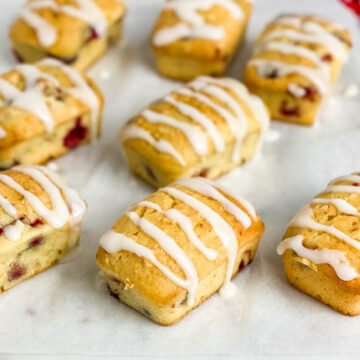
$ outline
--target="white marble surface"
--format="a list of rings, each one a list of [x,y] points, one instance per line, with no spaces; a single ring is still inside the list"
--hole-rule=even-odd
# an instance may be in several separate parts
[[[360,96],[345,97],[344,88],[352,84],[360,84],[359,41],[359,25],[351,13],[335,0],[257,0],[244,48],[234,61],[230,74],[241,79],[244,64],[250,53],[253,39],[267,21],[282,12],[314,13],[335,19],[349,27],[354,38],[354,49],[339,84],[316,126],[310,128],[274,123],[262,156],[242,168],[237,169],[218,181],[237,190],[255,204],[266,224],[266,230],[256,260],[234,281],[238,287],[237,296],[227,302],[216,295],[176,325],[168,328],[157,326],[140,315],[122,305],[103,291],[97,290],[94,280],[97,270],[95,255],[100,235],[107,230],[128,206],[151,192],[149,187],[132,176],[126,168],[118,147],[116,136],[121,125],[138,110],[175,87],[177,83],[163,79],[156,74],[148,41],[149,33],[163,0],[128,0],[129,9],[123,43],[113,50],[90,71],[104,91],[106,102],[103,138],[96,144],[78,149],[56,162],[61,173],[79,190],[89,205],[80,247],[61,264],[1,295],[0,300],[0,359],[61,359],[166,358],[177,359],[186,357],[193,358],[220,359],[240,356],[245,359],[298,359],[308,357],[315,359],[358,359],[360,355],[360,319],[345,317],[288,286],[284,276],[281,260],[275,253],[276,246],[283,234],[290,219],[301,205],[322,189],[334,177],[360,169],[359,145],[360,135]],[[8,29],[24,1],[16,0],[2,0],[0,4],[0,72],[15,64],[7,38]]]

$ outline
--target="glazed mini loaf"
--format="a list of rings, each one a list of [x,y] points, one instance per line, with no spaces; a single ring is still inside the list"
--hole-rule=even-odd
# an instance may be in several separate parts
[[[269,122],[268,112],[261,100],[255,96],[249,94],[247,90],[242,84],[235,80],[227,78],[218,79],[207,77],[199,77],[194,81],[147,107],[124,126],[120,134],[120,138],[125,156],[132,171],[141,178],[156,187],[162,186],[183,178],[202,176],[213,179],[248,160],[252,157],[261,145],[263,132],[267,129]]]
[[[123,302],[159,324],[170,326],[221,288],[220,294],[224,296],[233,296],[236,289],[230,279],[253,260],[259,242],[264,230],[264,225],[254,209],[247,201],[238,196],[233,195],[206,179],[197,178],[182,180],[175,184],[161,189],[136,205],[117,221],[113,228],[102,237],[97,255],[98,264],[106,276],[110,290]]]
[[[232,58],[239,43],[243,39],[252,8],[251,0],[171,0],[166,3],[155,25],[152,33],[151,42],[156,58],[158,70],[162,74],[169,77],[182,80],[191,80],[200,75],[222,76]]]
[[[351,315],[356,315],[360,313],[360,172],[351,175],[340,177],[332,181],[323,193],[315,197],[313,201],[302,208],[292,221],[282,241],[278,247],[278,253],[283,256],[284,265],[287,278],[292,285],[344,314]]]
[[[55,173],[45,167],[37,166],[26,166],[22,165],[9,170],[0,172],[0,292],[3,292],[25,280],[52,266],[78,244],[81,231],[81,223],[87,207],[75,190],[71,188]]]
[[[313,16],[284,15],[277,18],[267,26],[256,42],[256,49],[253,57],[248,63],[246,68],[244,82],[253,93],[261,97],[269,108],[273,119],[307,125],[313,124],[315,120],[322,102],[338,77],[341,70],[347,59],[351,44],[350,34],[339,25]]]
[[[18,19],[14,23],[10,31],[10,37],[14,51],[19,60],[28,63],[33,63],[47,57],[53,57],[81,71],[86,69],[106,52],[109,46],[115,44],[121,35],[125,10],[125,6],[123,0],[28,0]]]
[[[0,167],[4,169],[19,164],[40,164],[64,154],[78,145],[88,143],[97,138],[100,133],[103,102],[102,96],[99,90],[92,80],[81,75],[75,70],[53,59],[46,59],[34,65],[23,64],[0,76]]]

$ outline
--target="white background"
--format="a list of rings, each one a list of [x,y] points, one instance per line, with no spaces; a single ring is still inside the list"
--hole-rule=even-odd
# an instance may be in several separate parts
[[[324,188],[331,178],[360,169],[359,145],[360,135],[359,97],[349,98],[342,95],[343,86],[354,83],[360,84],[359,35],[360,26],[353,15],[335,0],[257,0],[245,44],[229,72],[233,77],[241,79],[244,65],[250,54],[254,38],[268,21],[282,12],[313,13],[326,16],[342,23],[350,29],[354,39],[354,49],[340,81],[315,128],[306,128],[274,122],[262,156],[219,180],[222,184],[230,186],[253,202],[267,226],[256,260],[235,280],[238,290],[234,298],[226,301],[216,295],[175,325],[167,328],[156,325],[134,311],[119,303],[96,284],[94,279],[98,271],[95,258],[99,237],[108,229],[129,205],[151,193],[152,189],[129,173],[121,156],[116,137],[121,125],[140,109],[178,85],[157,75],[148,43],[149,34],[163,0],[129,0],[123,44],[114,49],[90,71],[104,92],[106,103],[104,118],[103,136],[97,144],[77,149],[57,162],[61,173],[79,190],[89,204],[80,247],[62,263],[5,293],[0,295],[0,359],[83,359],[124,357],[139,358],[191,358],[218,359],[237,356],[246,359],[348,358],[357,360],[360,355],[360,318],[345,317],[292,288],[286,283],[281,260],[274,251],[288,223],[299,207]],[[18,14],[24,0],[1,0],[0,5],[0,71],[5,71],[15,64],[7,37],[9,26]]]

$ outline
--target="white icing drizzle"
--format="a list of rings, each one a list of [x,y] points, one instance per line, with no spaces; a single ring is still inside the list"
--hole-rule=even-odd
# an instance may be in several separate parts
[[[49,195],[52,205],[52,209],[47,208],[36,195],[31,192],[26,190],[13,179],[9,176],[4,174],[0,174],[0,181],[11,187],[25,197],[26,200],[31,204],[35,211],[55,228],[59,228],[63,227],[69,218],[70,214],[59,189],[52,181],[39,170],[37,168],[30,166],[18,166],[12,169],[28,175],[38,182],[41,186]]]
[[[330,235],[338,238],[344,241],[355,248],[360,250],[360,242],[355,240],[340,230],[335,227],[331,225],[324,225],[317,222],[312,219],[313,211],[311,207],[311,202],[302,208],[292,221],[289,226],[294,227],[302,227],[311,229],[316,231],[328,233]]]
[[[177,159],[182,166],[187,165],[181,154],[173,147],[171,143],[163,139],[159,140],[155,140],[148,131],[135,125],[131,125],[127,127],[122,131],[121,136],[121,142],[123,143],[128,140],[132,139],[137,138],[141,139],[147,142],[156,149],[160,152],[167,153]]]
[[[55,43],[57,38],[57,34],[56,29],[38,14],[34,10],[42,8],[48,8],[56,11],[57,5],[54,1],[50,0],[43,0],[41,1],[33,2],[26,4],[26,6],[23,10],[21,15],[24,21],[31,27],[35,30],[38,39],[41,45],[45,47],[49,47]]]
[[[172,0],[165,4],[164,10],[170,9],[175,12],[180,21],[181,22],[171,27],[167,27],[158,31],[154,37],[154,42],[155,46],[164,46],[183,38],[203,38],[217,41],[223,39],[225,32],[223,27],[211,25],[206,23],[201,14],[197,11],[208,10],[216,5],[222,6],[224,8],[236,19],[240,19],[244,16],[241,7],[232,0]]]
[[[331,225],[324,225],[319,223],[312,219],[313,213],[312,204],[330,204],[334,206],[342,213],[355,216],[360,217],[360,212],[345,199],[333,198],[315,198],[312,202],[304,206],[290,223],[289,227],[302,227],[325,233],[344,241],[360,251],[360,242]],[[354,268],[349,263],[344,252],[337,250],[324,249],[322,250],[313,250],[305,248],[302,244],[303,238],[302,234],[297,236],[288,238],[283,240],[278,247],[278,253],[281,255],[289,248],[293,249],[298,255],[309,259],[317,264],[322,263],[328,263],[333,267],[340,279],[347,281],[351,280],[360,276]],[[339,181],[360,182],[360,177],[358,173],[346,176],[340,177],[332,181],[323,193],[337,192],[354,193],[360,194],[360,187],[353,185],[336,185]]]
[[[0,139],[2,139],[6,138],[7,134],[4,128],[0,126]]]
[[[0,197],[0,205],[6,213],[15,218],[17,218],[17,211],[15,207],[4,197],[1,194]]]
[[[54,120],[50,110],[49,109],[44,95],[41,88],[37,82],[41,79],[46,79],[59,86],[58,80],[50,75],[40,71],[37,67],[27,64],[17,65],[15,69],[21,73],[25,79],[25,90],[21,91],[16,87],[5,80],[1,78],[0,85],[0,91],[4,97],[3,104],[6,105],[10,104],[12,106],[28,111],[38,117],[43,123],[47,132],[52,132],[54,128]]]
[[[200,215],[209,223],[227,251],[228,257],[228,261],[226,274],[225,278],[224,285],[228,284],[231,280],[232,275],[234,270],[235,259],[238,247],[238,244],[235,232],[232,228],[219,214],[209,207],[202,202],[184,192],[174,188],[170,187],[166,187],[161,189],[161,190],[182,201],[192,208],[199,212]]]
[[[197,272],[194,266],[183,250],[177,245],[173,238],[172,238],[151,222],[144,218],[140,218],[136,212],[130,212],[126,214],[132,221],[136,225],[143,231],[156,241],[169,256],[174,259],[184,272],[186,277],[185,281],[178,282],[179,279],[175,279],[176,284],[186,289],[188,292],[187,304],[190,306],[194,305],[196,291],[198,283],[198,277]]]
[[[208,197],[216,200],[222,204],[223,208],[234,216],[246,229],[250,227],[252,222],[250,218],[247,214],[231,201],[224,196],[221,192],[216,189],[212,182],[198,178],[194,178],[190,179],[185,179],[179,180],[176,184],[186,187],[195,191]]]
[[[222,136],[212,121],[209,119],[198,110],[196,108],[184,103],[177,101],[171,96],[167,96],[164,100],[169,103],[174,107],[183,115],[188,117],[205,128],[206,132],[211,138],[215,146],[217,152],[223,152],[225,148],[224,140],[223,140]]]
[[[134,224],[156,241],[168,255],[172,257],[184,271],[186,279],[179,278],[157,260],[152,251],[121,233],[117,233],[112,230],[106,233],[100,240],[100,246],[110,253],[115,253],[121,250],[126,250],[148,259],[173,281],[179,286],[188,290],[188,305],[194,304],[194,299],[198,283],[198,275],[194,266],[189,258],[173,239],[144,217],[140,218],[136,212],[130,210],[126,215],[132,220]],[[233,229],[218,213],[201,201],[190,195],[178,189],[171,187],[166,187],[159,190],[183,202],[197,212],[211,225],[215,233],[227,251],[228,259],[227,269],[224,284],[219,294],[226,297],[232,296],[236,290],[234,285],[230,283],[233,273],[238,244],[236,235]],[[218,255],[217,251],[206,247],[195,233],[191,218],[176,209],[163,210],[159,204],[146,200],[135,205],[153,209],[177,224],[185,234],[190,242],[210,261],[214,261]],[[217,190],[211,181],[202,179],[194,179],[185,182],[181,181],[179,185],[189,188],[193,188],[197,191],[220,202],[226,211],[230,212],[242,223],[248,224],[249,217],[238,207]],[[244,206],[256,220],[256,213],[252,206],[245,202]],[[198,188],[203,182],[204,190]],[[233,196],[239,202],[243,199]]]
[[[133,253],[140,257],[146,258],[150,261],[172,281],[177,285],[185,289],[190,289],[190,284],[188,280],[181,278],[176,275],[168,268],[159,261],[157,259],[152,251],[146,247],[138,243],[129,237],[123,234],[110,230],[102,236],[100,242],[100,246],[110,253],[115,253],[122,250],[128,251]],[[187,303],[191,306],[191,300],[193,301],[195,300],[190,298],[190,291],[187,299]]]
[[[87,82],[81,74],[74,69],[70,67],[65,65],[56,59],[52,59],[48,58],[40,62],[40,64],[45,65],[51,66],[59,68],[69,77],[73,84],[73,87],[64,89],[65,91],[81,101],[89,107],[91,111],[92,123],[92,130],[91,132],[92,140],[95,140],[98,130],[97,131],[100,114],[100,101],[96,93]]]
[[[263,41],[268,41],[274,39],[278,39],[282,37],[285,37],[294,41],[299,41],[311,43],[318,44],[325,46],[332,55],[337,58],[343,62],[347,60],[348,54],[348,50],[341,40],[334,35],[329,32],[320,25],[313,22],[304,22],[301,29],[278,29],[270,32],[264,37]]]
[[[69,220],[70,224],[73,226],[81,223],[85,215],[86,211],[86,203],[82,200],[77,192],[67,184],[65,180],[61,178],[58,174],[51,170],[50,168],[42,166],[36,166],[36,169],[40,171],[48,177],[57,187],[61,189],[62,193],[65,198],[68,205],[69,205],[71,216]],[[16,168],[19,169],[19,167]]]
[[[270,126],[270,118],[267,110],[262,100],[258,97],[249,93],[249,92],[245,86],[236,80],[229,78],[222,78],[220,79],[202,76],[196,79],[190,86],[194,86],[198,91],[202,91],[216,97],[232,109],[237,118],[234,124],[229,124],[237,138],[238,143],[234,150],[233,159],[234,161],[238,161],[240,157],[240,151],[236,151],[240,148],[244,135],[245,137],[247,126],[243,111],[233,102],[230,95],[225,92],[222,88],[232,91],[238,98],[249,106],[254,116],[261,125],[261,135],[259,141],[258,150],[260,150],[263,140],[264,135]],[[209,84],[212,85],[209,90]]]
[[[26,174],[33,178],[49,195],[52,205],[51,209],[47,208],[37,196],[31,192],[26,190],[10,176],[4,174],[0,174],[0,181],[12,188],[20,194],[24,196],[38,214],[48,222],[53,228],[60,228],[64,226],[68,220],[71,224],[75,224],[82,220],[85,210],[85,204],[64,182],[48,169],[40,166],[15,166],[13,170]],[[16,209],[6,201],[0,197],[0,203],[4,210],[12,216],[17,216]],[[69,203],[67,204],[62,196],[61,190]],[[71,209],[71,216],[69,212],[68,205]]]
[[[77,7],[70,5],[61,5],[56,2],[56,0],[40,0],[35,2],[31,2],[26,5],[22,12],[22,17],[28,25],[34,29],[41,45],[45,47],[51,47],[57,40],[58,34],[54,26],[53,26],[40,16],[36,11],[42,9],[50,9],[57,13],[63,13],[82,20],[91,25],[100,36],[105,36],[107,29],[107,21],[105,16],[94,0],[73,0],[77,3]]]
[[[296,97],[301,98],[306,95],[306,90],[302,87],[299,86],[295,83],[290,83],[288,86],[288,90],[292,95]]]
[[[148,121],[152,123],[162,123],[178,129],[182,131],[188,140],[191,144],[195,152],[199,155],[204,155],[208,150],[208,141],[206,135],[198,126],[190,124],[186,122],[180,121],[172,117],[155,112],[151,110],[145,109],[141,114]]]
[[[236,117],[235,121],[232,120],[232,118],[225,118],[228,122],[229,127],[235,135],[236,139],[236,142],[233,153],[233,161],[238,162],[241,156],[240,149],[245,135],[247,131],[247,125],[248,119],[240,105],[234,98],[220,87],[216,85],[212,85],[207,82],[207,78],[201,77],[189,84],[189,88],[193,88],[197,91],[201,91],[217,98],[231,108],[234,113]]]
[[[302,57],[306,58],[313,62],[316,67],[321,74],[320,76],[324,77],[329,84],[330,80],[330,67],[328,63],[322,60],[318,53],[306,47],[299,45],[290,44],[282,42],[274,41],[264,42],[260,44],[258,51],[265,50],[271,50],[280,52],[284,54],[293,54]]]
[[[357,272],[351,265],[343,252],[341,251],[330,249],[310,249],[305,247],[302,242],[304,238],[302,235],[295,235],[297,236],[290,237],[282,241],[277,248],[277,254],[282,255],[289,249],[293,250],[298,256],[306,258],[316,264],[322,264],[326,263],[333,267],[337,275],[341,280],[345,281],[349,281],[359,277],[360,276]]]
[[[15,220],[17,221],[13,224],[9,225],[4,228],[4,233],[6,238],[12,241],[16,241],[20,239],[22,232],[24,228],[24,224],[22,221],[18,220]]]
[[[180,95],[192,97],[209,107],[225,120],[235,138],[235,145],[233,151],[233,162],[238,163],[241,156],[241,147],[248,128],[248,116],[242,108],[240,101],[245,102],[249,107],[260,124],[262,129],[259,141],[259,148],[262,142],[264,131],[268,129],[269,125],[269,116],[263,102],[257,97],[249,94],[248,90],[243,85],[232,79],[213,79],[209,77],[199,77],[185,87],[176,90],[162,100],[173,106],[179,114],[189,118],[197,124],[192,124],[185,121],[181,121],[174,117],[156,112],[150,109],[143,110],[141,114],[149,123],[161,123],[173,127],[182,131],[192,146],[194,152],[198,155],[205,155],[208,151],[208,136],[211,139],[217,152],[223,152],[225,149],[225,141],[222,134],[213,121],[196,108],[186,103],[185,100],[176,100],[173,95]],[[213,96],[223,104],[221,105],[213,100]],[[125,138],[128,139],[132,136],[128,134]],[[233,91],[233,95],[225,90]],[[133,137],[137,133],[133,131]],[[129,132],[125,128],[124,132]]]
[[[265,77],[272,72],[277,71],[279,77],[295,73],[299,74],[307,78],[316,85],[318,89],[322,94],[326,94],[329,88],[329,84],[323,73],[318,71],[318,69],[305,66],[301,65],[293,65],[289,64],[279,61],[275,60],[257,59],[251,59],[248,65],[257,67],[258,72],[260,76]]]
[[[291,73],[297,73],[307,78],[316,85],[321,93],[324,94],[329,90],[331,81],[331,72],[329,64],[325,61],[323,61],[317,52],[305,46],[283,42],[279,41],[282,37],[294,42],[299,41],[314,44],[324,45],[331,55],[343,62],[348,58],[348,50],[341,40],[317,23],[313,21],[303,19],[302,17],[289,15],[277,18],[274,23],[290,26],[293,28],[274,29],[264,36],[257,48],[256,53],[266,50],[271,50],[280,52],[284,54],[292,54],[306,58],[313,62],[315,68],[308,66],[287,64],[281,61],[258,59],[251,61],[250,65],[257,66],[260,76],[266,76],[270,71],[277,70],[279,76],[284,76]],[[290,84],[288,89],[290,93],[297,97],[302,97],[306,93],[300,89],[296,89],[294,84]]]
[[[163,210],[158,204],[148,201],[142,201],[136,205],[142,206],[154,209],[158,212],[163,214],[169,219],[174,222],[178,224],[182,230],[187,236],[191,242],[208,260],[212,261],[216,259],[217,255],[217,251],[216,251],[205,246],[203,242],[199,238],[196,234],[193,227],[191,219],[183,214],[177,209]]]
[[[360,216],[360,212],[353,206],[350,203],[343,199],[335,198],[327,199],[329,198],[315,198],[312,202],[312,203],[325,204],[331,204],[335,206],[340,212],[351,215]]]

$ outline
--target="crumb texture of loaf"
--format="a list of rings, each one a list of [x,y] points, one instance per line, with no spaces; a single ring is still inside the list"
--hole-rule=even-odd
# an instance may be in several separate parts
[[[184,86],[178,89],[147,107],[127,123],[120,132],[120,139],[125,157],[132,171],[141,178],[156,187],[163,186],[182,178],[201,176],[213,179],[252,158],[256,152],[260,150],[263,136],[269,125],[269,116],[268,111],[260,98],[250,94],[244,85],[234,79],[223,78],[200,77]]]
[[[75,247],[79,240],[81,229],[81,223],[86,211],[86,205],[74,189],[68,186],[66,182],[57,174],[46,167],[38,166],[23,166],[15,166],[13,169],[0,172],[0,292],[4,291],[53,265],[69,251]]]
[[[10,36],[14,50],[20,59],[27,62],[34,62],[48,56],[56,57],[68,63],[73,63],[76,68],[81,71],[91,64],[83,57],[82,49],[86,49],[86,54],[92,62],[106,51],[107,43],[117,36],[116,32],[120,32],[122,28],[122,19],[126,10],[124,1],[119,0],[28,0],[22,10],[21,14],[11,27]]]
[[[249,60],[245,72],[244,81],[250,91],[260,96],[269,108],[273,119],[297,123],[305,125],[310,125],[314,122],[323,99],[329,92],[332,86],[336,81],[347,58],[352,45],[349,32],[340,25],[315,16],[286,14],[279,16],[267,26],[257,39],[253,57]]]
[[[251,14],[252,8],[251,2],[247,0],[195,0],[191,1],[181,0],[171,0],[166,3],[153,28],[151,39],[151,43],[157,59],[158,69],[163,75],[183,80],[190,80],[199,75],[208,75],[219,76],[223,75],[245,33],[247,24]]]
[[[37,164],[62,154],[80,144],[90,142],[99,136],[101,128],[101,122],[103,103],[102,94],[94,82],[71,68],[54,59],[45,59],[35,65],[23,64],[17,66],[12,70],[0,76],[0,142],[0,166],[9,167],[17,163],[23,163]],[[54,152],[47,153],[54,143]],[[26,160],[22,162],[20,158],[25,156]],[[30,156],[34,154],[34,160]]]
[[[278,254],[283,256],[286,275],[291,284],[344,314],[355,315],[360,314],[360,173],[354,173],[350,175],[339,177],[332,181],[324,191],[301,209],[291,222],[282,242],[278,246]]]
[[[232,194],[207,179],[195,178],[183,180],[159,190],[134,206],[119,219],[111,230],[102,237],[97,255],[97,262],[107,278],[110,289],[121,301],[139,311],[154,321],[163,325],[173,324],[220,289],[224,297],[234,292],[234,285],[230,279],[253,260],[264,229],[262,221],[250,203],[239,196]]]

